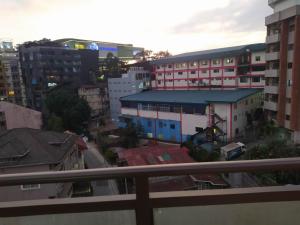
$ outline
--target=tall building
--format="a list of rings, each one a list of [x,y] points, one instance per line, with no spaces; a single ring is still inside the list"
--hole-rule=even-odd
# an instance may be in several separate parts
[[[291,131],[293,142],[300,143],[300,90],[300,22],[300,0],[269,0],[269,5],[274,9],[274,13],[266,18],[267,36],[266,40],[267,46],[266,60],[267,62],[266,78],[265,97],[265,109],[270,119],[275,120],[279,126],[287,128]]]
[[[85,49],[81,50],[67,49],[56,43],[46,40],[26,43],[19,47],[20,60],[22,71],[24,78],[27,92],[28,104],[31,107],[38,110],[42,110],[42,103],[45,96],[45,92],[55,86],[67,83],[69,83],[76,88],[84,84],[88,84],[95,81],[98,74],[98,54],[94,51]]]
[[[24,85],[20,67],[19,58],[18,52],[13,48],[13,43],[8,41],[2,41],[0,44],[0,97],[1,101],[7,101],[21,105],[26,106],[26,100],[25,87]]]
[[[155,81],[152,82],[152,87],[159,90],[169,90],[194,89],[192,90],[203,89],[205,90],[213,88],[222,89],[245,88],[264,88],[265,83],[264,79],[265,73],[265,44],[253,44],[251,45],[247,45],[224,48],[186,53],[181,54],[161,59],[154,62],[155,72]]]
[[[121,104],[120,99],[121,97],[137,93],[150,88],[151,77],[149,72],[145,70],[141,67],[131,67],[127,73],[122,75],[122,77],[118,78],[108,78],[108,90],[109,94],[110,110],[111,118],[114,123],[118,124],[119,120],[119,116],[121,115]]]

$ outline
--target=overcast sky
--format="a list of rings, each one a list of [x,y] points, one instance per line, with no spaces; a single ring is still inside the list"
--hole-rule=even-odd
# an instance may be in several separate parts
[[[146,0],[0,0],[0,38],[12,39],[16,43],[21,43],[25,41],[46,38],[54,39],[70,37],[111,42],[127,43],[153,50],[168,50],[173,54],[182,52],[259,42],[265,42],[265,33],[264,18],[273,12],[267,4],[267,0]]]

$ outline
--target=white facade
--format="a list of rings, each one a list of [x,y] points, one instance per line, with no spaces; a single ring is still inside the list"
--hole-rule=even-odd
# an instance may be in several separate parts
[[[121,104],[119,99],[124,96],[125,96],[137,93],[149,88],[151,87],[150,81],[151,79],[149,71],[144,70],[142,67],[133,67],[131,68],[130,68],[127,74],[123,74],[122,77],[118,78],[112,78],[108,79],[108,86],[110,106],[110,110],[111,118],[113,122],[118,123],[119,121],[119,117],[121,114]]]

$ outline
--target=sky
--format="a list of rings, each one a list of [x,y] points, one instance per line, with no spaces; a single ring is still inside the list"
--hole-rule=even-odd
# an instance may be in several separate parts
[[[49,38],[53,40],[61,38],[76,38],[121,43],[128,43],[154,51],[167,50],[173,54],[191,51],[261,42],[265,42],[266,30],[264,23],[264,18],[273,13],[266,0],[177,0],[0,0],[0,38],[11,39],[17,44],[27,41]]]

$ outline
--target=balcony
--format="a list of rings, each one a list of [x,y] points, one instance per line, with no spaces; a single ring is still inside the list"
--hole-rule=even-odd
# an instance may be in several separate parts
[[[264,103],[264,108],[268,110],[274,111],[278,111],[278,104],[276,102],[266,101]]]
[[[266,60],[266,61],[270,61],[279,60],[279,52],[270,52],[265,54],[267,55],[265,56]]]
[[[266,43],[268,44],[275,43],[280,41],[280,34],[273,34],[266,37]]]
[[[0,175],[0,186],[48,183],[86,181],[104,179],[111,179],[129,177],[135,179],[136,189],[136,194],[111,196],[37,200],[0,203],[0,224],[10,225],[17,224],[37,224],[41,225],[52,224],[97,224],[116,225],[120,224],[129,225],[151,225],[180,224],[197,225],[201,224],[212,225],[228,224],[232,225],[269,224],[275,225],[292,224],[298,224],[300,205],[300,186],[295,185],[264,187],[210,190],[206,190],[152,193],[149,192],[149,177],[174,176],[187,174],[244,172],[265,171],[284,171],[300,169],[300,158],[283,159],[205,163],[178,164],[174,165],[130,167],[97,169],[78,171],[48,172]]]
[[[266,70],[265,73],[265,77],[279,77],[279,69],[268,69],[270,70]]]
[[[265,88],[265,93],[274,94],[278,94],[278,86],[273,85],[269,84],[270,85],[266,85]]]

